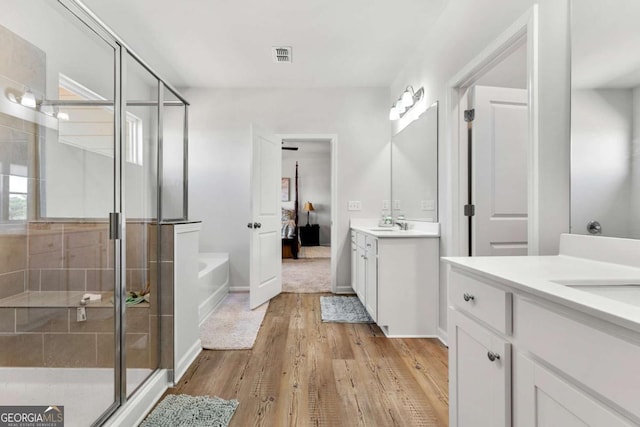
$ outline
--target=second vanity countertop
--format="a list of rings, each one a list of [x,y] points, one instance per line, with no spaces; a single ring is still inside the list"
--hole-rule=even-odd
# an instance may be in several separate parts
[[[378,238],[438,238],[440,235],[439,223],[435,223],[412,221],[408,221],[409,225],[409,230],[402,230],[396,225],[392,227],[386,226],[385,227],[377,225],[377,220],[357,219],[351,221],[350,229],[371,235]]]
[[[626,265],[575,256],[569,250],[563,254],[561,244],[561,254],[556,256],[475,257],[445,257],[441,259],[453,266],[489,280],[577,310],[628,328],[640,332],[640,268],[635,265]],[[577,244],[584,244],[583,235]],[[571,239],[571,235],[562,235],[566,239]],[[607,239],[600,236],[592,239]]]

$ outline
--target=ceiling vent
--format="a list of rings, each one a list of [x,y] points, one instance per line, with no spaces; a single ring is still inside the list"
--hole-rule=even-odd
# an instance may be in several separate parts
[[[278,63],[292,63],[292,48],[287,46],[278,46],[276,47],[272,47],[273,62]]]

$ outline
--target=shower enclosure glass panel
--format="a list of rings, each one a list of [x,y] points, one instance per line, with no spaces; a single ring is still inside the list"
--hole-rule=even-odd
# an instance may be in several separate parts
[[[164,100],[163,107],[162,178],[162,221],[187,220],[185,182],[187,182],[186,169],[186,148],[185,139],[186,105],[168,89],[163,84],[163,94]]]
[[[159,89],[159,81],[132,56],[126,55],[126,94],[125,144],[123,149],[125,198],[124,210],[126,218],[126,257],[127,299],[125,314],[126,388],[128,397],[159,366],[158,311],[159,292],[157,254],[157,222],[158,214],[157,189]]]
[[[65,426],[90,426],[107,411],[114,409],[119,401],[116,352],[118,308],[113,299],[118,267],[119,243],[109,238],[109,213],[118,210],[116,171],[116,113],[115,66],[118,46],[107,35],[86,26],[57,1],[1,1],[0,6],[0,112],[0,290],[0,402],[4,405],[39,405],[64,407]]]

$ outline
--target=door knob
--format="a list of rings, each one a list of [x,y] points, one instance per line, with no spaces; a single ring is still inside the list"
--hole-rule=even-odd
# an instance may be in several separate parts
[[[261,228],[261,223],[257,223],[257,222],[253,224],[253,227],[257,229],[260,228]]]
[[[253,224],[252,223],[248,223],[247,226],[249,228],[253,228]]]

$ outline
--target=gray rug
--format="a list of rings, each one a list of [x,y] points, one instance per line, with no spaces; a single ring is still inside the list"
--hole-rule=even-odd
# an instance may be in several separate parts
[[[322,322],[351,323],[373,323],[373,322],[366,310],[359,300],[357,296],[320,296]]]
[[[238,405],[238,400],[226,400],[215,397],[213,398],[206,396],[193,396],[183,394],[179,395],[167,395],[140,425],[140,427],[227,427]]]

